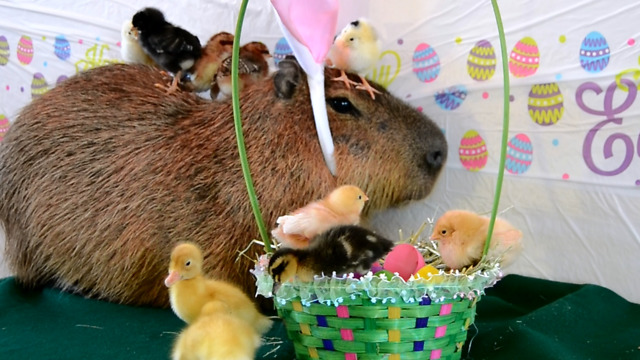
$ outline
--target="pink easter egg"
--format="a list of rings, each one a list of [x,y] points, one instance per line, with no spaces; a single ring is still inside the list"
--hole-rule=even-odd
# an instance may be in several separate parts
[[[417,249],[410,244],[397,244],[387,256],[384,263],[384,269],[393,273],[397,273],[405,280],[407,280],[420,269],[425,265],[424,259]]]
[[[24,34],[19,40],[17,47],[17,57],[19,61],[22,65],[26,65],[30,64],[33,58],[34,54],[34,48],[32,38]]]

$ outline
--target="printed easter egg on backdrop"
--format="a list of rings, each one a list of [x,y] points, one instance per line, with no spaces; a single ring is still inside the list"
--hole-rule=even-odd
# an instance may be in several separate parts
[[[68,78],[69,77],[65,75],[61,75],[57,78],[56,82],[56,86],[58,85]]]
[[[439,74],[440,70],[440,59],[434,48],[425,43],[420,43],[415,49],[412,60],[413,67],[413,71],[421,82],[429,83],[435,80]]]
[[[8,130],[10,125],[9,120],[5,115],[1,114],[0,115],[0,142],[4,137],[5,135]]]
[[[494,48],[490,42],[486,40],[480,40],[474,45],[469,54],[467,61],[467,71],[471,78],[477,81],[485,81],[490,79],[494,75],[496,67],[496,57]]]
[[[48,85],[46,80],[44,77],[44,75],[38,72],[34,74],[32,81],[31,88],[32,99],[35,99],[41,96],[48,91]]]
[[[540,56],[539,50],[537,44],[533,38],[529,37],[524,37],[516,43],[510,54],[509,64],[508,64],[511,74],[516,77],[526,77],[534,74],[537,70],[539,66]]]
[[[610,57],[610,49],[606,39],[601,33],[594,31],[586,35],[586,36],[582,42],[580,49],[580,64],[585,70],[592,73],[596,73],[601,71],[608,65]]]
[[[564,111],[563,97],[561,92],[557,83],[547,83],[541,84],[533,85],[529,93],[528,106],[529,115],[535,123],[545,126],[552,125],[558,122],[562,116]]]
[[[476,130],[469,130],[462,137],[459,148],[459,157],[462,164],[466,169],[472,172],[476,172],[485,167],[488,159],[488,151],[484,140]]]
[[[435,101],[442,109],[447,110],[454,110],[458,108],[467,97],[467,90],[465,86],[461,85],[457,85],[438,92],[435,95]]]
[[[62,60],[66,60],[70,57],[71,53],[71,49],[69,41],[62,35],[60,35],[55,38],[54,47],[54,53],[58,58]]]
[[[290,46],[287,41],[284,37],[281,37],[277,42],[275,46],[273,58],[276,65],[288,55],[293,55],[293,52]]]
[[[531,141],[527,135],[520,133],[515,136],[508,142],[507,149],[507,154],[505,168],[509,173],[516,174],[522,174],[528,170],[532,162],[532,154],[533,150]]]
[[[0,36],[0,65],[6,65],[9,61],[10,55],[10,51],[9,44],[6,37],[4,36]]]
[[[17,49],[17,57],[20,63],[24,65],[30,64],[33,59],[34,54],[34,50],[33,43],[31,37],[26,35],[22,35],[18,42]]]

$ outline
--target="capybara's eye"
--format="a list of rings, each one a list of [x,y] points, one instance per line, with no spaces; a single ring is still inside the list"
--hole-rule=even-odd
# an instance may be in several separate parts
[[[335,111],[339,113],[346,114],[358,115],[359,113],[358,111],[348,99],[343,97],[336,97],[327,99],[327,102],[331,108]]]

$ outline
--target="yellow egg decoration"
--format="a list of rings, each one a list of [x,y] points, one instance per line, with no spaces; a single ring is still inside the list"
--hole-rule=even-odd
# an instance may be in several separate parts
[[[468,73],[473,80],[480,81],[485,81],[491,79],[495,72],[496,66],[496,57],[494,48],[490,42],[486,40],[479,40],[470,51],[467,61],[467,67]]]
[[[529,115],[535,123],[545,126],[556,124],[562,116],[564,111],[563,96],[557,83],[547,83],[541,84],[533,85],[529,93],[528,106]]]
[[[460,161],[466,169],[472,172],[478,171],[485,167],[488,159],[488,151],[484,140],[476,130],[468,130],[463,136],[460,143],[459,152]]]
[[[426,280],[432,281],[438,283],[443,281],[444,280],[442,275],[440,275],[440,271],[433,266],[431,265],[426,265],[420,269],[416,274],[417,276]]]

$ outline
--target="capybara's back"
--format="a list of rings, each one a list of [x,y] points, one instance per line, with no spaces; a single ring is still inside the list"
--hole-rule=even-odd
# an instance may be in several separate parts
[[[199,243],[205,255],[205,271],[210,276],[235,282],[253,295],[249,260],[235,261],[239,251],[258,236],[239,162],[230,102],[212,102],[187,92],[168,94],[153,85],[163,81],[161,73],[149,67],[128,65],[110,65],[73,76],[24,108],[0,144],[0,217],[6,233],[6,257],[18,280],[27,286],[51,285],[90,296],[130,304],[168,305],[168,294],[163,284],[171,248],[181,240]],[[447,146],[441,131],[431,121],[385,91],[372,100],[366,92],[346,89],[342,83],[326,81],[327,108],[336,146],[337,176],[333,177],[326,168],[316,136],[306,81],[295,60],[284,60],[278,73],[246,90],[240,98],[247,151],[258,197],[267,226],[273,225],[277,217],[323,196],[340,183],[360,186],[370,198],[366,214],[428,195],[446,159]],[[336,74],[327,69],[328,79]]]

